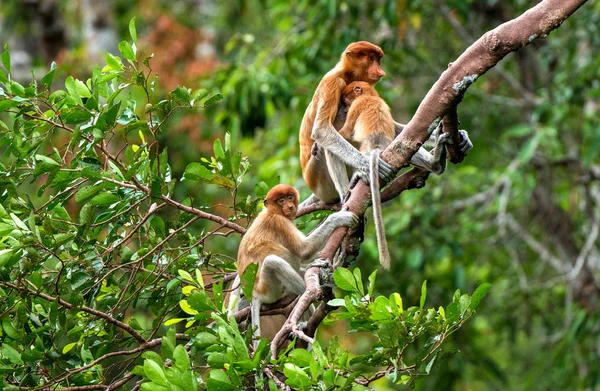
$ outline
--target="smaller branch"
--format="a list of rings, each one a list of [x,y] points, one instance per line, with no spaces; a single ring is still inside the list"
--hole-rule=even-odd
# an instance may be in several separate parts
[[[552,255],[550,251],[534,238],[513,218],[511,214],[506,214],[506,220],[507,224],[532,250],[536,252],[541,259],[545,261],[561,274],[566,272],[565,266],[560,259]]]
[[[246,229],[241,226],[221,217],[207,213],[196,208],[184,205],[172,199],[165,195],[160,195],[158,198],[165,202],[164,203],[186,212],[197,216],[201,218],[215,222],[227,227],[241,234],[245,234]],[[152,193],[150,188],[141,184],[132,184],[108,178],[103,178],[103,180],[107,181],[120,186],[136,190],[140,190],[149,195]]]
[[[127,213],[149,198],[150,197],[146,195],[126,209],[121,212],[114,215],[112,217],[105,221],[99,223],[95,223],[90,225],[90,228],[94,228],[103,225],[107,224],[110,222]]]
[[[298,329],[297,325],[301,317],[311,304],[321,299],[323,293],[320,284],[321,267],[311,267],[306,272],[304,277],[306,287],[305,291],[300,297],[297,304],[287,320],[280,330],[274,338],[271,344],[271,349],[272,359],[276,359],[279,348],[289,333],[293,333],[299,338],[303,339],[307,336]]]
[[[0,281],[0,285],[1,285],[20,291],[37,296],[52,302],[57,301],[66,308],[70,309],[74,308],[93,315],[103,319],[128,333],[140,343],[146,343],[146,340],[134,329],[129,325],[118,320],[108,314],[91,308],[86,306],[75,306],[61,298],[55,298],[44,293],[11,283],[2,281]],[[23,280],[26,282],[37,289],[35,285],[27,280]]]
[[[269,304],[264,304],[261,306],[260,315],[262,316],[285,315],[287,318],[300,298],[294,294],[289,294],[284,296],[276,302]],[[251,311],[251,307],[247,306],[234,314],[235,319],[238,324],[242,322],[248,318]]]
[[[267,376],[268,377],[273,380],[278,389],[279,390],[288,391],[292,391],[292,389],[288,386],[275,375],[270,367],[267,367],[263,369],[263,371]]]
[[[396,197],[404,191],[412,189],[418,189],[424,187],[429,174],[426,170],[414,167],[398,177],[393,181],[382,191],[381,196],[382,203],[388,201]]]

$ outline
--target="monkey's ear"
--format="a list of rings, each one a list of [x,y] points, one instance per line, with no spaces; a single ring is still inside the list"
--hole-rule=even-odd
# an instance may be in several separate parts
[[[346,56],[351,57],[353,53],[351,50],[349,50],[345,52]]]
[[[266,198],[263,203],[264,206],[266,207],[268,205],[268,201]]]
[[[358,94],[361,94],[362,92],[362,88],[360,86],[356,86],[352,89]]]

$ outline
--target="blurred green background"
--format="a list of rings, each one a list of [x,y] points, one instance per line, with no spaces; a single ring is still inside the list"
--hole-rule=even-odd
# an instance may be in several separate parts
[[[600,119],[600,2],[592,0],[549,36],[513,54],[471,86],[459,108],[461,128],[467,129],[475,146],[461,165],[450,165],[443,176],[429,178],[426,188],[408,192],[384,206],[384,219],[393,260],[392,271],[378,276],[378,287],[383,294],[398,290],[409,304],[418,302],[422,280],[428,279],[428,305],[444,305],[455,289],[470,292],[483,281],[493,285],[478,314],[447,342],[444,351],[451,359],[438,361],[432,374],[415,383],[416,390],[592,390],[600,388]],[[406,123],[440,73],[483,33],[518,15],[538,2],[523,0],[463,0],[447,1],[390,0],[355,2],[328,0],[305,1],[123,0],[2,0],[0,7],[0,42],[10,44],[14,79],[28,81],[32,67],[41,75],[53,60],[58,64],[57,75],[88,78],[94,64],[103,64],[105,51],[118,55],[117,42],[128,37],[127,24],[135,16],[141,52],[157,56],[150,65],[159,76],[159,88],[166,92],[179,85],[220,91],[226,99],[200,113],[179,115],[162,135],[176,177],[180,177],[188,163],[211,153],[214,139],[230,131],[235,148],[251,159],[252,167],[246,183],[248,195],[258,180],[273,181],[274,176],[300,189],[304,199],[309,193],[300,174],[297,135],[302,116],[321,77],[334,66],[347,43],[364,39],[380,45],[386,53],[381,65],[388,75],[376,86],[398,121]],[[191,192],[216,213],[227,214],[218,204],[229,195],[216,188],[188,188],[179,186],[180,198]],[[374,231],[370,223],[357,265],[367,275],[378,266]],[[372,342],[353,334],[341,336],[342,344],[358,352]],[[238,239],[216,241],[211,250],[235,256]],[[320,338],[328,338],[334,330],[323,330]]]

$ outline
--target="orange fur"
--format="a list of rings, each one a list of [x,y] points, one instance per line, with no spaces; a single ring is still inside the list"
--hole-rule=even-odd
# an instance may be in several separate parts
[[[269,191],[265,200],[265,209],[260,213],[244,236],[240,244],[238,252],[238,273],[240,277],[251,262],[259,265],[254,291],[262,295],[274,287],[263,284],[260,280],[260,269],[265,258],[269,255],[277,255],[284,259],[298,271],[301,263],[300,250],[304,236],[295,226],[293,220],[295,218],[299,197],[297,190],[291,186],[282,184],[274,187]]]
[[[354,144],[359,146],[359,150],[364,153],[376,148],[385,148],[394,139],[395,133],[395,126],[389,107],[370,84],[365,82],[353,82],[345,87],[342,93],[342,98],[347,107],[349,107],[346,122],[340,132],[342,136],[350,141]]]
[[[308,186],[321,200],[328,202],[336,199],[338,195],[334,188],[328,171],[323,160],[318,160],[311,155],[313,145],[312,132],[315,127],[322,128],[326,126],[333,126],[339,106],[342,91],[346,85],[355,81],[363,81],[373,85],[378,82],[381,77],[385,76],[385,72],[380,68],[380,61],[384,54],[380,47],[365,41],[359,41],[349,45],[342,55],[337,65],[323,77],[316,90],[310,103],[305,112],[299,133],[300,149],[300,161],[304,178]]]

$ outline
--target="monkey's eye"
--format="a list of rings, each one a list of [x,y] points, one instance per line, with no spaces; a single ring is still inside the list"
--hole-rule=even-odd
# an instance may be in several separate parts
[[[373,62],[375,59],[373,56],[369,56],[368,58],[369,62]]]
[[[285,198],[281,198],[277,200],[277,201],[279,205],[283,205],[285,202]]]
[[[288,195],[287,199],[290,201],[294,201],[295,200],[295,196],[291,195]]]

